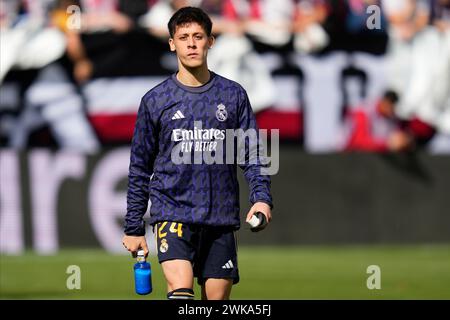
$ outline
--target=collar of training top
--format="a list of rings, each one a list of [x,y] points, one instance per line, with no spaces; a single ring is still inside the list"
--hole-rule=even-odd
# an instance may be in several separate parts
[[[171,78],[175,83],[178,86],[184,90],[185,90],[192,93],[201,93],[206,91],[210,89],[213,85],[216,77],[214,72],[210,71],[210,78],[207,83],[206,83],[201,86],[195,87],[182,84],[176,77],[177,73],[172,74]]]

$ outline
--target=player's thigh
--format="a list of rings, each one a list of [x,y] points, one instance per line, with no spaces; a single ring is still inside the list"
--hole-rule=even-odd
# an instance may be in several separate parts
[[[233,283],[233,279],[225,279],[207,278],[202,287],[202,300],[229,300],[231,291]]]
[[[164,275],[167,281],[169,291],[181,288],[193,288],[193,271],[192,264],[195,254],[195,229],[187,225],[176,222],[163,221],[156,224],[155,229],[157,243],[158,259],[162,267]]]
[[[168,291],[172,291],[176,289],[183,288],[193,288],[193,271],[192,264],[189,260],[175,259],[173,260],[167,260],[162,262],[161,265],[163,272],[167,282]]]

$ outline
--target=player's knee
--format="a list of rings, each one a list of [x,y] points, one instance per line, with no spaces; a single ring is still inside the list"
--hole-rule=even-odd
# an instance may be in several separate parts
[[[208,292],[203,295],[203,300],[229,300],[230,295],[229,292]]]
[[[184,260],[169,260],[161,262],[161,264],[167,283],[169,290],[172,290],[176,288],[192,288],[193,284],[193,274],[192,265],[190,261]]]
[[[194,300],[194,292],[192,289],[186,288],[179,288],[168,293],[167,295],[167,299],[172,300]]]
[[[232,280],[226,281],[228,280],[214,280],[208,279],[206,283],[202,287],[202,300],[229,300],[231,291],[232,284]]]

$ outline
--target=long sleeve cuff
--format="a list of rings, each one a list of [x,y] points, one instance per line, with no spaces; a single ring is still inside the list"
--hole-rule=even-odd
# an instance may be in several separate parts
[[[144,236],[145,234],[145,222],[141,222],[143,223],[140,225],[125,225],[124,229],[124,233],[127,235],[132,236]]]

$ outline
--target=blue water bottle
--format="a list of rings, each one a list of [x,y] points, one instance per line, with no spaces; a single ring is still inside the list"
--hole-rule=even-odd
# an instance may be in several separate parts
[[[149,262],[147,262],[145,257],[144,250],[139,250],[137,254],[137,261],[134,266],[135,290],[137,294],[144,295],[148,294],[152,292],[151,266]]]

